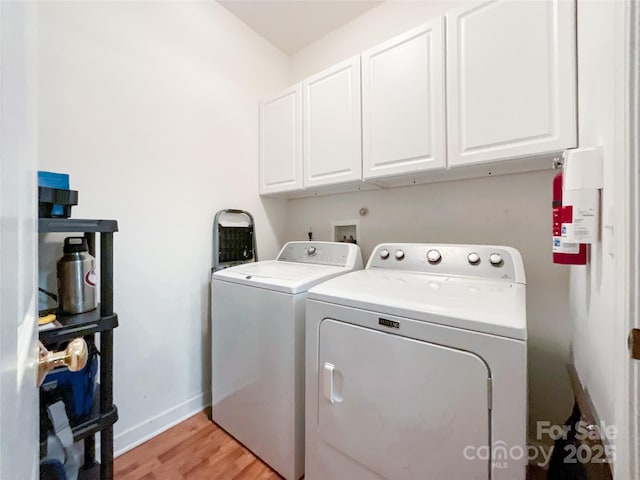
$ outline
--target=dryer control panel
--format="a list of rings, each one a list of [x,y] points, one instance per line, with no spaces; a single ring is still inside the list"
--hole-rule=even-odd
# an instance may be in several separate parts
[[[374,269],[381,268],[450,276],[469,277],[508,281],[526,284],[523,262],[520,253],[514,248],[503,246],[476,245],[440,244],[419,244],[399,243],[397,244],[380,244],[374,250],[367,264],[366,269]]]
[[[336,266],[362,269],[362,258],[359,246],[351,243],[331,242],[300,241],[298,242],[288,242],[281,250],[277,258],[278,261],[285,261],[289,262]]]

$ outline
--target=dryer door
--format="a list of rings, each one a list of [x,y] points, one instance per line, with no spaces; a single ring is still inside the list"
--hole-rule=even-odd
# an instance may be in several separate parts
[[[490,462],[487,448],[490,439],[489,371],[482,359],[471,353],[327,319],[320,325],[319,366],[318,432],[323,441],[348,458],[342,457],[341,463],[353,467],[343,478],[384,478],[393,480],[440,479],[489,479]]]

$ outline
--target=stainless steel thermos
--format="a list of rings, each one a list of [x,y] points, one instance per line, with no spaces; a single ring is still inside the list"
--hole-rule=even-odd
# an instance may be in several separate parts
[[[59,301],[60,308],[63,313],[74,314],[87,312],[96,308],[95,259],[88,252],[87,240],[83,237],[66,237],[64,243],[63,250],[64,254],[57,264],[57,270]]]

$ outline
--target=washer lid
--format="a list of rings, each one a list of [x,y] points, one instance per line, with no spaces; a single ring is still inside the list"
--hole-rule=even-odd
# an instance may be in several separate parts
[[[279,260],[271,260],[244,264],[218,271],[212,275],[212,280],[225,281],[278,291],[285,293],[294,294],[305,292],[314,285],[336,276],[351,272],[354,268],[302,263],[295,263]]]
[[[379,312],[387,314],[522,340],[526,340],[526,307],[525,286],[517,283],[471,278],[453,277],[380,269],[367,269],[329,280],[311,289],[307,298],[320,301]]]

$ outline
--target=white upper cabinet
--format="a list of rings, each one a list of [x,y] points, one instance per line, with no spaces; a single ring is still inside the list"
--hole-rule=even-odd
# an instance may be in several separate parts
[[[446,167],[445,161],[444,18],[441,17],[362,53],[362,117],[363,139],[363,176],[364,180],[426,171]]]
[[[301,84],[297,84],[271,100],[265,102],[260,105],[260,194],[274,194],[301,190],[303,185],[302,172],[302,120],[301,116],[302,98],[302,89]]]
[[[448,159],[449,167],[553,152],[576,146],[576,91],[575,2],[564,0],[530,1],[499,0],[479,3],[447,14],[447,69]]]
[[[577,145],[576,8],[574,0],[494,0],[469,3],[429,22],[307,79],[261,106],[260,139],[260,194],[296,197],[358,190],[381,186],[388,187],[527,171],[549,167],[548,156]]]
[[[303,81],[304,183],[304,188],[338,184],[362,180],[361,145],[360,57],[358,56],[330,68]]]

